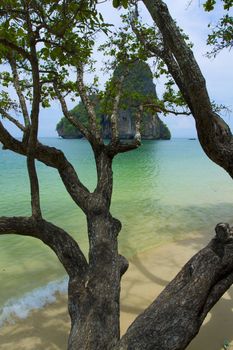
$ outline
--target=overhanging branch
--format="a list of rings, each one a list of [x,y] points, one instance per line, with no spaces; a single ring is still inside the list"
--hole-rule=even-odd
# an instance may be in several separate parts
[[[189,111],[182,111],[171,109],[165,108],[167,107],[162,107],[158,105],[155,103],[146,103],[142,106],[146,108],[148,107],[154,111],[156,113],[161,113],[172,114],[176,116],[182,115],[186,116],[190,116],[191,114],[191,112]]]
[[[125,78],[125,73],[120,76],[118,81],[116,83],[116,94],[113,103],[112,113],[110,118],[111,124],[112,135],[111,142],[114,145],[118,143],[119,141],[118,119],[120,99],[122,92],[122,88],[123,82]]]
[[[141,103],[140,105],[137,111],[136,110],[135,119],[135,135],[134,137],[135,141],[139,144],[137,145],[141,145],[141,123],[143,115],[143,106]]]
[[[189,343],[198,332],[207,313],[226,291],[233,282],[233,243],[232,228],[227,224],[218,224],[216,227],[216,237],[203,249],[196,254],[182,269],[178,274],[167,286],[154,302],[140,315],[136,319],[126,332],[121,341],[119,348],[121,350],[131,349],[138,350],[146,349],[163,350],[182,350],[186,348]]]
[[[78,119],[73,116],[72,116],[67,107],[67,105],[65,99],[59,89],[56,81],[53,82],[55,83],[53,83],[55,91],[60,102],[62,109],[62,111],[66,119],[82,133],[84,137],[86,137],[87,140],[91,140],[91,135],[89,131]]]
[[[0,217],[0,235],[5,234],[14,234],[34,237],[42,241],[53,250],[61,262],[70,277],[78,276],[81,278],[84,276],[87,270],[88,266],[86,259],[79,246],[69,234],[62,229],[58,227],[53,224],[42,219],[36,220],[31,217]]]
[[[200,142],[205,152],[210,159],[222,167],[233,177],[233,139],[231,131],[229,127],[226,123],[219,115],[214,112],[207,90],[205,80],[190,48],[185,41],[181,32],[172,18],[165,3],[161,0],[143,0],[144,3],[160,31],[163,37],[165,48],[168,53],[164,60],[167,65],[169,70],[183,95],[195,119],[198,136]]]
[[[83,185],[79,179],[77,174],[73,166],[68,161],[63,152],[55,148],[44,145],[38,142],[34,154],[36,159],[49,166],[57,169],[67,190],[71,196],[74,201],[78,204],[83,211],[86,211],[90,194],[89,190]],[[0,141],[5,149],[9,149],[19,154],[26,156],[27,154],[27,148],[24,142],[19,141],[12,136],[4,127],[0,121]]]
[[[3,117],[7,119],[11,122],[22,131],[25,132],[26,130],[26,129],[18,120],[13,117],[7,112],[1,108],[0,109],[0,113]]]
[[[91,134],[93,135],[91,140],[90,138],[91,143],[96,143],[102,144],[102,140],[101,140],[99,128],[97,124],[97,118],[93,104],[87,93],[85,84],[84,83],[84,79],[83,74],[84,74],[83,70],[83,66],[81,63],[80,65],[76,67],[77,76],[76,81],[77,89],[81,97],[81,99],[86,109],[88,116],[89,123]]]
[[[17,69],[17,64],[15,59],[14,56],[9,54],[8,57],[8,58],[11,68],[13,76],[13,81],[15,89],[17,93],[21,108],[24,120],[25,126],[26,127],[28,127],[30,125],[30,121],[29,114],[27,108],[26,101],[21,89],[20,85],[20,81]]]
[[[15,51],[20,54],[23,58],[28,59],[30,62],[31,58],[31,57],[29,53],[21,47],[17,45],[9,40],[5,38],[1,38],[0,36],[0,44],[1,44],[7,48],[11,49],[11,50]]]

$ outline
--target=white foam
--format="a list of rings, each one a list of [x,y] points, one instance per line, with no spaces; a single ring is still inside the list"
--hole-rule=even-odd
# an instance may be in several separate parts
[[[19,299],[10,299],[5,303],[0,311],[0,328],[5,321],[14,322],[14,318],[17,317],[23,319],[27,317],[29,312],[34,309],[39,309],[43,307],[47,304],[52,303],[57,299],[55,295],[57,292],[64,293],[67,291],[68,279],[67,277],[60,280],[58,280],[51,282],[44,286],[33,290],[25,294]]]

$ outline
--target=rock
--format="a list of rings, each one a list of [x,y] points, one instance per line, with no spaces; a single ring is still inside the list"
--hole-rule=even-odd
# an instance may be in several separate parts
[[[148,65],[144,62],[138,61],[131,68],[129,73],[125,79],[123,85],[123,90],[124,94],[120,101],[119,122],[118,126],[119,130],[119,135],[121,139],[131,139],[135,138],[135,130],[134,115],[135,111],[133,106],[137,100],[137,96],[142,96],[148,100],[157,98],[156,90],[153,81],[152,73]],[[142,127],[142,131],[141,133],[142,139],[152,140],[157,139],[170,139],[171,135],[169,129],[161,120],[156,113],[145,112],[143,116]],[[83,138],[82,134],[74,126],[69,123],[67,119],[63,117],[57,125],[57,129],[58,135],[64,138]],[[96,107],[96,112],[104,138],[111,138],[111,129],[108,115],[104,114],[101,110],[100,104],[96,95],[90,97],[94,100]],[[76,117],[85,124],[87,121],[87,114],[81,101],[71,112]],[[122,65],[115,70],[113,79],[120,75],[123,67]]]
[[[220,223],[216,225],[215,230],[216,234],[216,238],[221,242],[225,242],[229,239],[231,234],[230,227],[228,223]]]

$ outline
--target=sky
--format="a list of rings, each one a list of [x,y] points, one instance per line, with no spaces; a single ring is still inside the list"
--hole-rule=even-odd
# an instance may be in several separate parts
[[[217,7],[215,11],[208,13],[204,12],[199,0],[193,0],[192,2],[185,0],[167,0],[166,2],[173,17],[188,36],[194,45],[193,49],[195,57],[199,65],[206,80],[207,86],[211,100],[219,104],[223,104],[233,110],[233,85],[232,52],[228,50],[223,50],[215,59],[210,59],[205,56],[208,49],[206,45],[206,40],[208,33],[208,24],[216,22],[216,20],[221,14],[221,9]],[[56,126],[62,115],[62,111],[58,102],[53,102],[50,109],[42,109],[40,118],[39,133],[39,137],[57,137]],[[169,116],[164,117],[160,114],[160,118],[166,123],[171,131],[173,137],[196,137],[196,131],[193,117]],[[106,21],[113,23],[116,27],[120,25],[120,12],[111,6],[111,1],[100,5],[101,11]],[[233,130],[233,112],[221,115]],[[151,19],[145,8],[141,7],[141,14],[145,23],[151,23]],[[9,131],[15,136],[20,135],[15,127],[9,123],[5,122]],[[163,90],[163,86],[162,81],[155,81],[156,89],[159,97]],[[102,62],[102,55],[96,54],[94,58],[97,60],[97,69],[100,69]],[[102,83],[108,78],[100,73]],[[76,103],[69,103],[70,110]],[[97,42],[101,40],[103,36],[97,37]]]

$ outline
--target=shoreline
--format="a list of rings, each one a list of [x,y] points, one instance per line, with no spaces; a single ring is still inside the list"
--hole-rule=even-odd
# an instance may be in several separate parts
[[[179,240],[160,245],[157,247],[144,251],[129,259],[130,267],[122,279],[121,296],[121,333],[123,334],[134,319],[141,312],[152,302],[165,286],[177,273],[184,264],[213,237],[209,235],[204,236],[201,234],[197,234],[185,239]],[[57,294],[57,301],[41,309],[31,311],[29,315],[26,319],[16,319],[14,324],[10,323],[5,323],[0,329],[0,349],[9,350],[65,350],[67,342],[70,324],[67,309],[67,299],[66,295]],[[198,335],[187,348],[189,350],[202,350],[206,349],[217,350],[222,349],[225,340],[232,342],[233,338],[232,324],[233,320],[233,288],[231,288],[215,306],[207,316]]]

